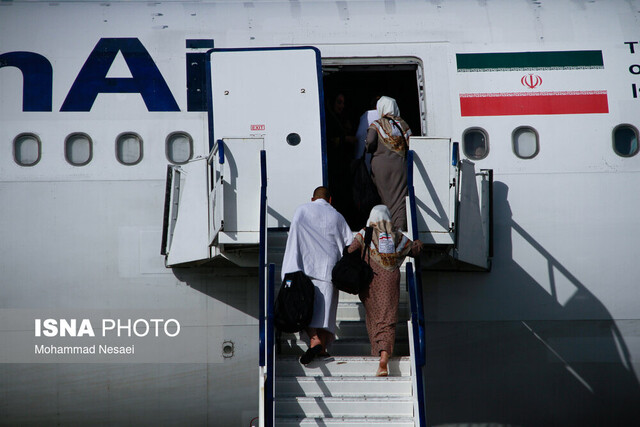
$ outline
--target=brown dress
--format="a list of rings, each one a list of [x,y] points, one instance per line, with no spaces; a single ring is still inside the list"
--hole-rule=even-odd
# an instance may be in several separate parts
[[[359,296],[365,307],[366,319],[366,325],[371,345],[371,355],[378,357],[383,349],[391,356],[393,353],[398,316],[400,273],[400,269],[396,268],[391,271],[385,269],[367,254],[365,260],[369,262],[375,274],[370,286]],[[363,243],[355,238],[349,248],[349,252],[362,251]],[[411,256],[416,256],[419,252],[419,248],[411,248]]]
[[[372,178],[378,190],[382,203],[388,207],[391,213],[391,220],[396,229],[407,231],[406,201],[407,191],[407,174],[406,153],[407,149],[405,141],[399,137],[393,137],[395,144],[398,148],[394,151],[390,149],[388,144],[380,143],[381,137],[373,125],[368,130],[366,142],[367,152],[373,153],[371,165]],[[398,119],[406,130],[409,136],[410,131],[404,122]]]

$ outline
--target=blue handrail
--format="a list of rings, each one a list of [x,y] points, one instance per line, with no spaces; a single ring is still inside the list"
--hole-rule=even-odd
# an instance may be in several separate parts
[[[267,183],[266,160],[266,151],[260,150],[261,178],[260,201],[259,263],[259,281],[260,285],[259,306],[259,362],[261,367],[265,368],[264,413],[259,415],[265,420],[264,426],[272,427],[274,420],[274,377],[273,348],[274,344],[273,327],[273,321],[274,265],[270,263],[268,273],[268,283],[266,276],[267,270],[266,261],[267,239],[267,225],[266,221],[267,203]]]
[[[420,258],[416,256],[415,261],[415,277],[412,263],[407,263],[406,274],[407,284],[409,291],[411,311],[411,325],[413,332],[413,341],[415,364],[417,371],[415,374],[416,380],[419,417],[420,426],[426,426],[425,401],[423,382],[423,370],[426,360],[425,321],[424,320]],[[407,154],[407,181],[410,210],[412,237],[414,241],[419,239],[419,232],[417,224],[417,212],[414,185],[413,167],[414,161],[414,154],[413,150],[409,150]]]
[[[218,148],[219,162],[220,164],[224,164],[225,161],[224,144],[223,140],[217,140]]]
[[[416,284],[415,289],[415,297],[411,301],[412,305],[415,304],[415,308],[417,315],[416,321],[418,322],[419,329],[419,333],[416,338],[418,339],[418,347],[417,362],[419,362],[419,366],[424,366],[426,357],[426,352],[423,308],[421,270],[420,260],[417,256],[415,260],[415,279]],[[414,157],[414,151],[409,149],[407,157],[407,181],[410,205],[410,210],[412,234],[412,238],[414,241],[419,239],[419,232],[417,224],[417,212],[414,185],[413,169]]]
[[[275,350],[275,330],[273,321],[274,317],[274,306],[275,268],[275,264],[271,263],[268,267],[267,307],[267,324],[266,328],[267,332],[267,359],[266,363],[267,367],[267,377],[265,383],[265,425],[272,427],[275,423],[275,413],[274,408],[275,400],[274,396],[275,392],[274,382],[275,378],[275,362],[274,358]]]
[[[266,287],[266,222],[266,158],[266,154],[264,150],[260,150],[261,176],[260,212],[259,251],[259,281],[260,285],[259,306],[259,320],[259,347],[260,352],[259,357],[259,363],[261,367],[265,366],[266,349],[265,348],[265,322],[266,318],[265,314],[266,303],[265,305]]]
[[[415,302],[417,298],[417,288],[412,264],[407,262],[406,269],[406,277],[409,290],[411,305],[411,324],[413,335],[414,345],[414,349],[419,349],[419,345],[417,337],[424,333],[424,330],[420,321],[420,315],[417,309]],[[420,427],[426,426],[425,404],[423,375],[424,358],[420,364],[419,359],[419,351],[415,354],[416,362],[415,364],[417,369],[416,376],[416,385]]]

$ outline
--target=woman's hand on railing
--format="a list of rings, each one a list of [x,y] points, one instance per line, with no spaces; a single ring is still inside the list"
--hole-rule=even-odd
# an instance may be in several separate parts
[[[411,252],[414,257],[424,250],[425,245],[418,239],[417,239],[412,242]]]

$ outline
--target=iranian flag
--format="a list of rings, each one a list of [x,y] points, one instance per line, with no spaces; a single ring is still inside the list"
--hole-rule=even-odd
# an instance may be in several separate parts
[[[602,81],[599,71],[605,69],[601,51],[591,50],[587,51],[516,52],[510,53],[462,53],[456,55],[458,74],[461,78],[462,87],[470,91],[460,94],[461,116],[549,115],[609,113],[607,91],[589,87]]]

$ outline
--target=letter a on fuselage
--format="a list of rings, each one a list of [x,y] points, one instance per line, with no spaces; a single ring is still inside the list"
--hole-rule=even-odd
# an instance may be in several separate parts
[[[104,38],[99,41],[81,69],[62,106],[60,111],[77,111],[86,112],[90,111],[96,98],[99,93],[140,93],[149,111],[181,111],[164,79],[147,50],[137,38]],[[107,74],[118,52],[122,53],[132,77],[128,78],[108,78]]]

